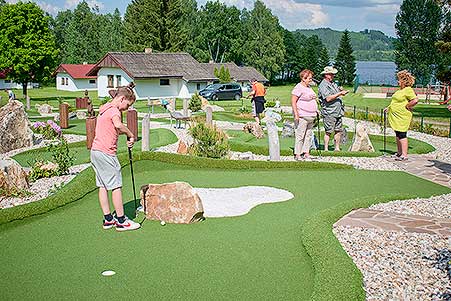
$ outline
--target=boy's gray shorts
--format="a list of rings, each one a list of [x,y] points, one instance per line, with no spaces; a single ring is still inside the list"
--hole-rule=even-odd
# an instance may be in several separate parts
[[[96,175],[96,183],[97,187],[103,187],[109,190],[113,190],[122,187],[122,182],[121,167],[119,162],[116,156],[109,155],[97,150],[91,150],[91,162]]]

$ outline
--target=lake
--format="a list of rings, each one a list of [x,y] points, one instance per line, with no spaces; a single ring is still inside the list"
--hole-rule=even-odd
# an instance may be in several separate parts
[[[396,65],[394,62],[376,61],[356,61],[356,72],[359,76],[359,82],[362,84],[382,85],[381,84],[397,86],[396,73]]]

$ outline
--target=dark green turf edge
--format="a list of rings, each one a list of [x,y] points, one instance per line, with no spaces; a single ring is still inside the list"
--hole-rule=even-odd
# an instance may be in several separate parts
[[[332,231],[333,224],[345,215],[354,209],[359,208],[366,208],[374,204],[388,202],[394,200],[407,199],[414,198],[414,195],[399,194],[392,194],[382,197],[373,197],[361,198],[341,203],[333,207],[321,211],[311,216],[305,221],[301,227],[301,239],[305,247],[307,252],[311,258],[315,273],[314,280],[314,288],[311,300],[365,300],[365,292],[363,286],[363,277],[360,271],[355,265],[343,248]]]
[[[276,162],[254,161],[242,161],[224,160],[201,158],[173,154],[154,152],[133,152],[133,161],[148,160],[152,160],[180,165],[189,166],[193,168],[208,168],[231,169],[272,169],[277,168],[294,169],[352,169],[352,167],[343,164],[312,162]],[[85,170],[56,193],[40,201],[0,210],[0,225],[13,221],[36,215],[42,214],[78,200],[82,198],[87,194],[97,189],[95,185],[95,176],[93,170],[90,168]],[[118,157],[122,167],[129,164],[128,154],[120,153]]]

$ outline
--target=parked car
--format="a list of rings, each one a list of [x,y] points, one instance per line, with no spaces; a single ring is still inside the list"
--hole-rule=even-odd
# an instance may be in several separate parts
[[[212,84],[207,86],[206,88],[199,91],[199,94],[209,100],[226,100],[230,99],[239,100],[242,96],[242,90],[240,85],[236,83],[227,83],[223,84]]]

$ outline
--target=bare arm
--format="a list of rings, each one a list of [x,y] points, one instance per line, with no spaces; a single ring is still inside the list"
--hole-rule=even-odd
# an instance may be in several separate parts
[[[338,98],[338,97],[346,95],[348,92],[347,90],[343,90],[337,93],[326,97],[326,101],[329,102],[331,102]]]
[[[112,117],[113,124],[120,134],[124,134],[128,137],[128,141],[127,143],[129,147],[132,147],[134,143],[135,139],[134,135],[133,134],[121,121],[120,117],[116,115]]]
[[[298,96],[294,95],[292,95],[291,98],[291,102],[294,118],[296,120],[300,119],[299,118],[299,115],[297,109],[297,104]]]
[[[411,100],[407,103],[406,108],[407,110],[412,111],[414,106],[418,103],[418,99],[417,97]]]

